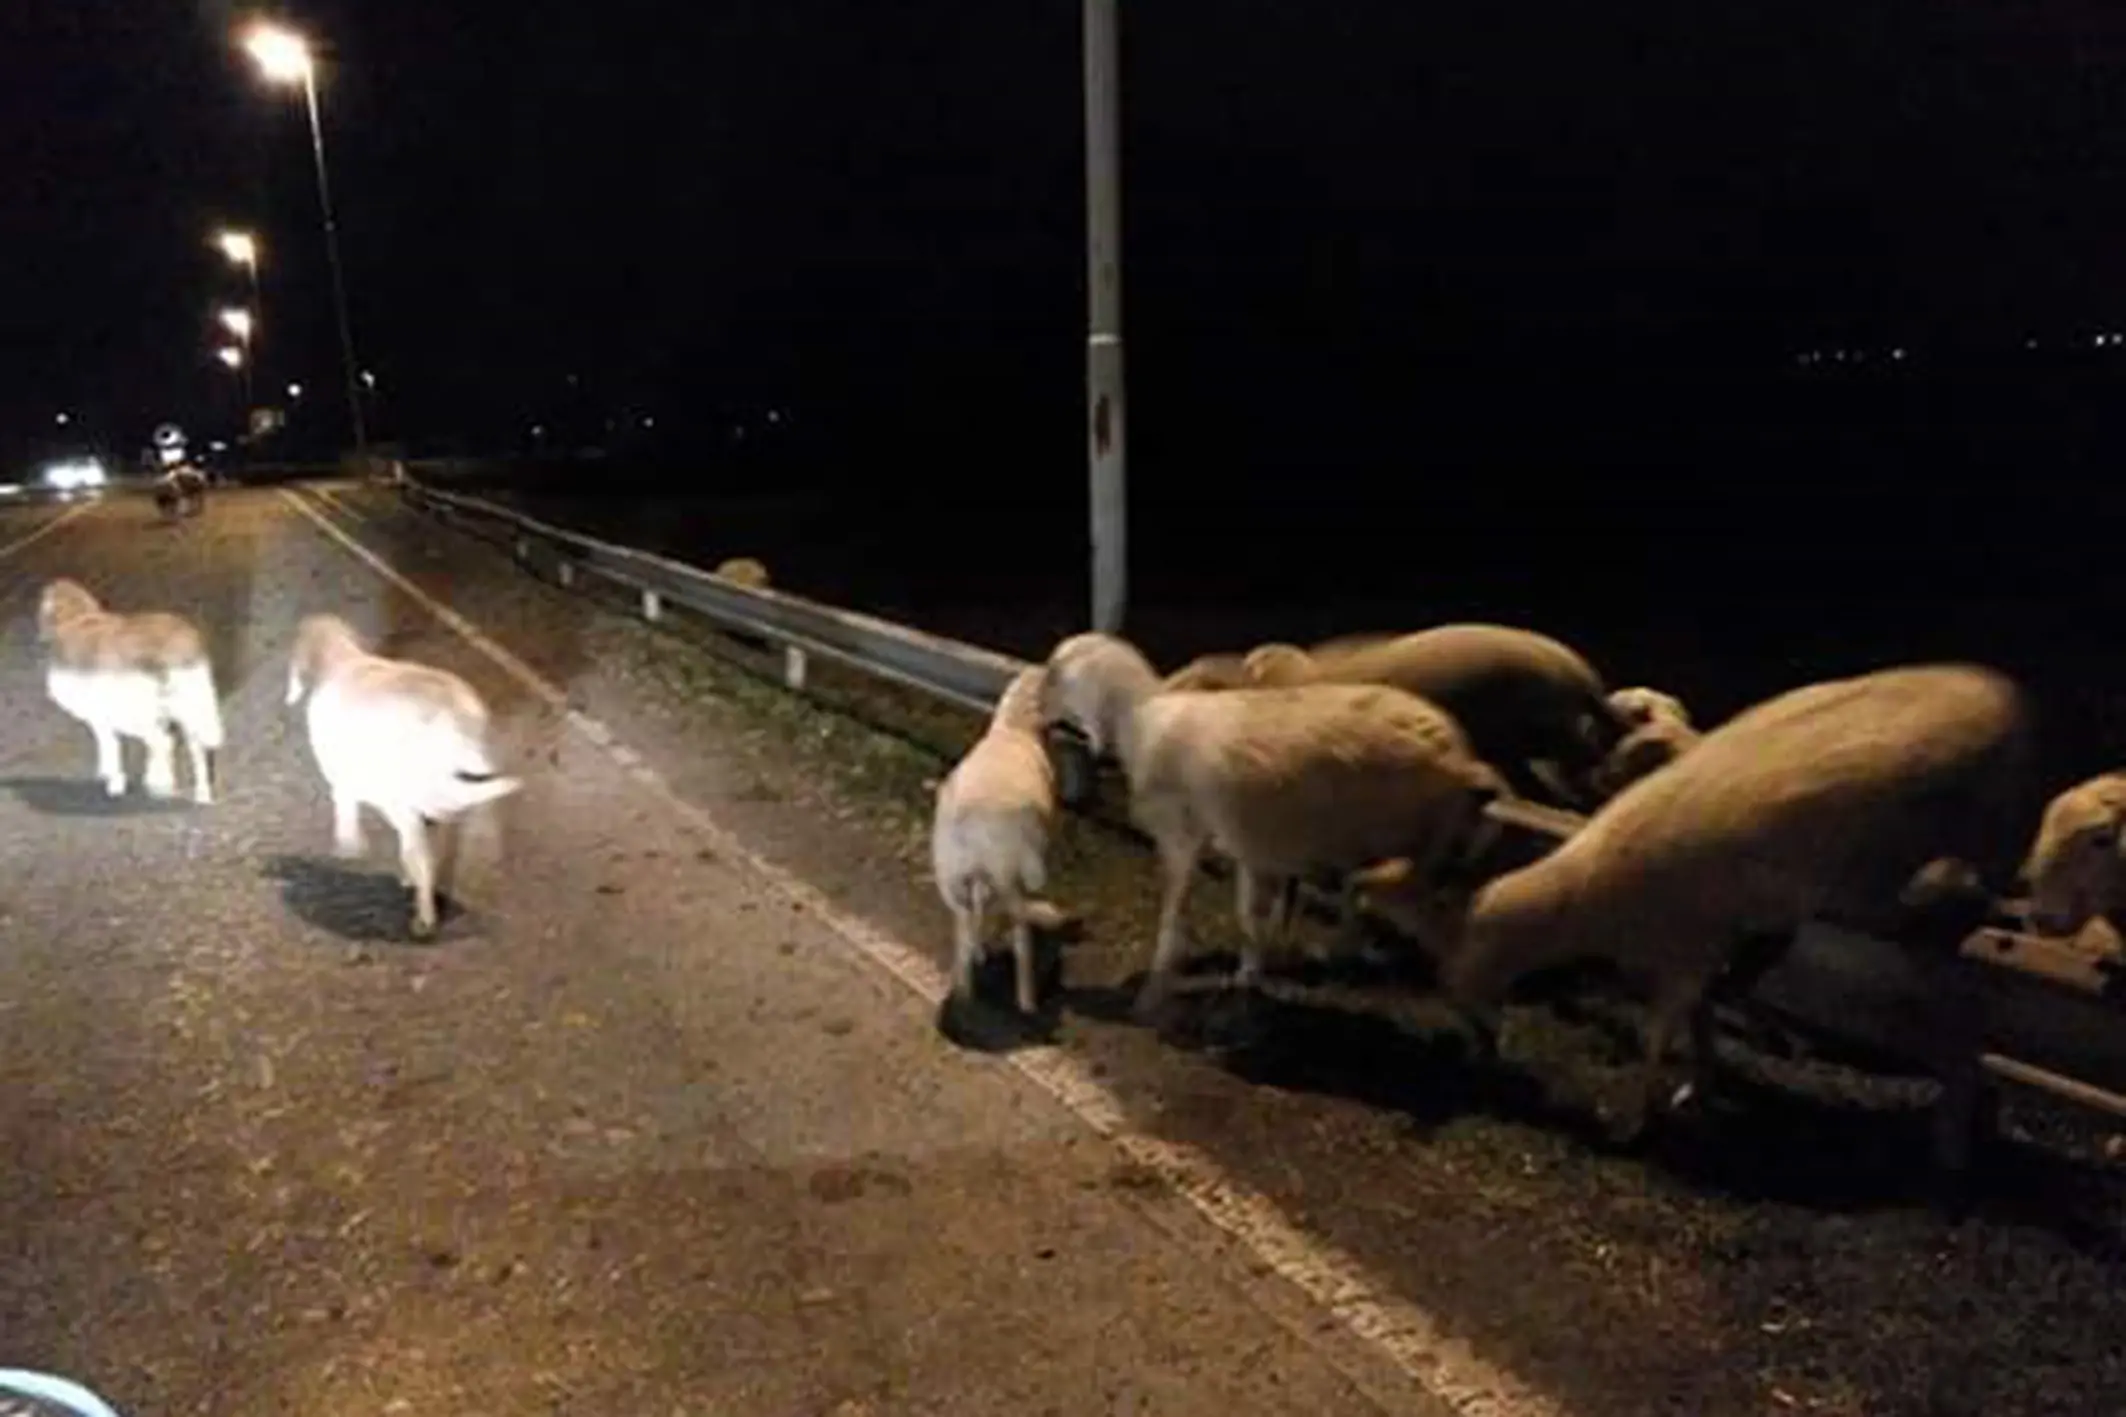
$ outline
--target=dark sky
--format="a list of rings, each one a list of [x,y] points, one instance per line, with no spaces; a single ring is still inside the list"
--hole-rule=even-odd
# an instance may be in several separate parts
[[[1133,397],[1149,428],[1236,402],[1273,408],[1278,389],[1328,408],[1388,399],[1419,370],[1525,359],[1777,360],[1824,340],[1927,343],[2126,324],[2126,7],[2090,0],[1810,0],[1747,7],[1686,0],[1519,0],[1449,7],[1371,0],[1317,6],[1226,0],[1217,5],[1125,4],[1126,273]],[[359,345],[383,384],[385,431],[494,440],[542,415],[574,372],[602,406],[655,410],[672,423],[785,404],[821,423],[1005,445],[1031,431],[1075,458],[1083,290],[1078,8],[1071,0],[716,0],[494,5],[442,0],[315,0],[289,17],[329,43],[322,98]],[[239,291],[204,238],[220,216],[256,222],[268,240],[264,374],[329,393],[337,374],[301,103],[256,84],[229,42],[229,4],[12,0],[0,9],[0,311],[0,437],[15,448],[62,407],[99,413],[131,438],[165,412],[207,421],[228,408],[229,376],[209,360],[211,303]]]

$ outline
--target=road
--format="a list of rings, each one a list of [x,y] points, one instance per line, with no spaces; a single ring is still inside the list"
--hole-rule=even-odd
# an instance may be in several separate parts
[[[1071,997],[1058,1046],[989,1055],[950,1047],[932,1025],[948,931],[924,874],[924,809],[938,759],[744,679],[678,638],[520,575],[506,558],[365,488],[218,494],[202,520],[162,529],[144,501],[0,515],[0,584],[14,628],[3,670],[15,712],[0,737],[0,832],[9,865],[0,957],[0,1236],[15,1285],[0,1300],[0,1357],[86,1379],[131,1412],[1161,1413],[1388,1412],[1594,1417],[1775,1412],[2036,1414],[2113,1410],[2126,1381],[2118,1187],[2069,1164],[2083,1142],[2012,1147],[1993,1203],[1958,1230],[1926,1212],[1908,1145],[1924,1133],[1913,1111],[1761,1099],[1709,1146],[1634,1158],[1600,1155],[1563,1119],[1595,1073],[1559,1061],[1597,1029],[1539,1029],[1518,1013],[1508,1045],[1558,1086],[1480,1087],[1428,1042],[1327,1010],[1281,1009],[1273,1049],[1223,1056],[1118,1021],[1097,999],[1141,965],[1150,870],[1074,823],[1058,846],[1058,891],[1091,921],[1067,962]],[[294,621],[319,607],[343,612],[385,649],[463,672],[495,705],[502,755],[531,781],[468,846],[463,908],[432,946],[410,946],[382,831],[359,869],[332,860],[323,792],[280,690]],[[189,607],[214,634],[232,735],[219,805],[110,809],[89,779],[89,736],[44,700],[26,615],[41,581],[75,574],[120,607]],[[1202,935],[1228,937],[1226,892],[1203,892]]]
[[[145,501],[119,498],[73,516],[0,561],[11,623],[0,752],[0,845],[8,865],[0,977],[0,1250],[9,1261],[0,1317],[6,1360],[69,1374],[140,1414],[535,1413],[1342,1413],[1439,1410],[1356,1343],[1342,1345],[1215,1242],[1136,1194],[1126,1156],[1012,1067],[942,1044],[920,999],[853,950],[831,913],[801,908],[700,819],[335,541],[278,493],[219,493],[202,521],[165,529]],[[405,910],[379,825],[366,864],[331,860],[326,806],[296,718],[280,702],[296,619],[314,608],[341,612],[390,650],[462,672],[495,706],[502,755],[531,776],[492,834],[468,833],[462,910],[428,948],[401,943]],[[117,608],[180,607],[211,627],[231,734],[218,805],[107,802],[92,779],[89,735],[45,702],[27,617],[42,581],[77,576]],[[559,674],[569,646],[548,641],[533,674]],[[42,511],[0,522],[0,545],[33,530]]]

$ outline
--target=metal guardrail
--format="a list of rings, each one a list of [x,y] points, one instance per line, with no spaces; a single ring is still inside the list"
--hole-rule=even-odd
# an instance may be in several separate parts
[[[1986,1080],[2008,1080],[2126,1118],[2126,982],[2073,944],[1989,927],[1970,935],[1959,951],[1923,950],[1819,921],[1804,927],[1784,959],[1758,982],[1747,1003],[1792,1028],[1869,1056],[1912,1064],[1943,1082],[1945,1099],[1937,1112],[1937,1156],[1960,1171],[1991,1098]],[[687,606],[730,632],[767,638],[784,646],[788,686],[803,689],[803,656],[816,655],[986,715],[1023,660],[777,590],[745,588],[668,557],[605,542],[481,498],[437,490],[401,466],[392,480],[405,502],[448,520],[486,520],[508,527],[519,561],[528,560],[533,539],[561,552],[560,579],[568,585],[576,568],[637,591],[647,617],[656,619],[664,601]],[[1492,814],[1539,854],[1570,836],[1585,821],[1579,814],[1525,802],[1496,803]],[[1060,761],[1066,803],[1089,796],[1090,762],[1067,752]]]

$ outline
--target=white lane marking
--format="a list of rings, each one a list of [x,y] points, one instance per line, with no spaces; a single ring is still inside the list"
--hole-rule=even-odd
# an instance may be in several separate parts
[[[1389,1293],[1354,1257],[1294,1226],[1267,1198],[1226,1175],[1216,1162],[1195,1148],[1135,1131],[1119,1098],[1059,1046],[1008,1053],[1003,1060],[1136,1163],[1157,1175],[1207,1219],[1389,1359],[1421,1391],[1463,1417],[1564,1417],[1565,1407],[1494,1366],[1446,1332],[1434,1315]],[[439,602],[290,491],[282,494],[333,540],[419,604],[541,699],[566,712],[572,725],[711,842],[720,857],[739,862],[933,1007],[943,1000],[950,982],[943,971],[917,949],[836,905],[820,890],[757,854],[697,805],[681,796],[637,755],[619,746],[604,723],[567,708],[567,695],[456,612]]]
[[[41,524],[30,532],[0,547],[0,560],[4,560],[32,544],[65,523],[87,512],[98,504],[94,501],[86,501]]]

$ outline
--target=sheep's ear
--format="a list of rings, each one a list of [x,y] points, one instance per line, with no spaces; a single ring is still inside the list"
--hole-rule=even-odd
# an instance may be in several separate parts
[[[1395,857],[1354,871],[1350,877],[1353,887],[1360,890],[1391,890],[1409,881],[1415,869],[1412,862],[1408,857]]]

